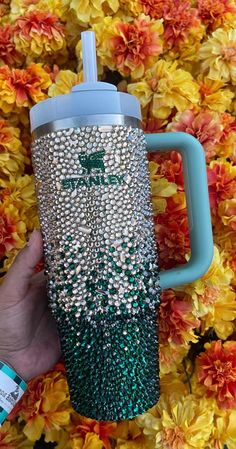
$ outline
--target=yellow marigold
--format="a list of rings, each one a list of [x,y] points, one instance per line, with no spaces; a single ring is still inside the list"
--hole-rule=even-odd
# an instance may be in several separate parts
[[[10,16],[12,20],[16,19],[20,16],[23,16],[25,12],[33,11],[34,10],[50,12],[52,14],[56,16],[63,21],[65,21],[67,16],[68,10],[69,10],[70,0],[11,0],[11,7]]]
[[[187,354],[189,349],[189,345],[185,344],[181,345],[176,344],[172,343],[160,344],[159,347],[160,370],[160,375],[162,376],[166,374],[175,372],[179,368],[178,367],[182,362],[184,358]]]
[[[166,178],[162,178],[156,174],[159,166],[156,162],[152,161],[149,164],[149,169],[151,184],[152,200],[153,210],[154,216],[164,212],[167,206],[167,202],[165,198],[170,197],[177,193],[177,186],[174,182],[169,182]]]
[[[214,238],[221,251],[221,257],[223,265],[231,269],[232,276],[231,281],[231,285],[236,285],[236,231],[232,230],[232,228],[227,227],[223,225],[220,220],[214,227]]]
[[[69,424],[70,418],[70,414],[72,411],[69,399],[69,393],[65,375],[62,371],[58,370],[59,371],[52,371],[43,376],[39,376],[32,380],[28,384],[28,388],[25,394],[17,405],[16,412],[19,416],[19,421],[25,421],[26,423],[23,428],[23,433],[27,436],[30,441],[35,441],[39,439],[44,432],[45,436],[45,441],[47,442],[56,440],[58,432],[65,426]]]
[[[119,0],[72,0],[70,4],[70,8],[75,11],[78,20],[81,25],[85,26],[92,23],[96,22],[100,19],[107,15],[113,14],[117,12],[119,8]]]
[[[211,265],[209,269],[205,275],[196,281],[184,287],[185,292],[189,294],[192,299],[193,303],[193,314],[198,317],[201,317],[205,315],[209,312],[213,310],[214,304],[220,295],[221,294],[221,290],[227,288],[230,284],[233,277],[233,271],[228,267],[224,265],[218,248],[215,245],[214,250],[214,257]],[[180,290],[184,289],[181,286]]]
[[[156,449],[155,443],[149,440],[151,439],[148,438],[144,436],[146,435],[140,435],[140,436],[136,438],[133,440],[129,440],[125,442],[122,442],[118,441],[117,444],[116,448],[119,449]]]
[[[232,91],[224,86],[227,84],[219,80],[213,80],[205,76],[200,75],[197,80],[200,88],[199,92],[201,97],[200,104],[201,102],[201,107],[208,108],[214,111],[219,112],[224,112],[230,109],[231,103],[234,95]]]
[[[208,73],[208,78],[215,80],[219,80],[223,82],[232,82],[232,84],[236,84],[236,29],[231,29],[225,30],[220,28],[215,31],[210,36],[207,41],[203,44],[199,51],[199,57],[202,62],[202,70]]]
[[[7,120],[2,119],[0,122],[0,175],[3,180],[6,179],[6,175],[15,174],[17,173],[19,175],[23,173],[25,163],[29,163],[26,153],[26,151],[22,145],[20,138],[20,129],[12,126],[10,124]]]
[[[171,394],[169,395],[162,395],[157,405],[151,409],[151,411],[135,419],[143,430],[144,434],[148,436],[150,440],[155,442],[156,448],[197,449],[205,449],[207,443],[213,430],[213,424],[214,410],[211,405],[211,402],[204,398],[200,399],[193,395],[184,396],[180,395]]]
[[[0,448],[3,449],[33,449],[33,443],[26,438],[17,424],[12,424],[8,421],[4,421],[6,422],[0,427]]]
[[[201,330],[203,335],[208,329],[212,327],[215,331],[218,337],[224,340],[228,338],[232,334],[234,330],[234,321],[236,317],[236,297],[235,293],[229,288],[225,288],[220,290],[219,294],[213,306],[206,316],[202,317]]]
[[[228,449],[235,449],[236,445],[236,433],[235,429],[236,415],[236,410],[220,410],[216,407],[214,418],[214,427],[212,436],[206,449],[216,448],[223,449],[226,445]]]
[[[70,93],[71,90],[73,86],[82,82],[83,80],[83,73],[81,72],[77,74],[69,70],[60,70],[56,76],[55,81],[50,87],[48,91],[48,95],[51,97],[64,94]]]
[[[184,375],[174,372],[175,373],[170,373],[162,376],[160,381],[161,391],[162,394],[166,394],[171,395],[169,394],[175,393],[180,394],[184,396],[185,395],[189,393],[188,388],[186,380]]]
[[[30,231],[40,226],[39,225],[37,207],[35,192],[35,188],[33,176],[27,175],[19,176],[15,178],[10,174],[9,180],[0,179],[0,200],[5,202],[5,204],[12,204],[18,209],[21,220],[25,223],[28,231]]]
[[[26,69],[11,69],[7,66],[0,67],[0,108],[5,113],[11,112],[15,109],[23,107],[29,107],[33,104],[43,100],[47,98],[46,91],[51,84],[51,79],[49,74],[43,69],[42,64],[32,64]]]
[[[152,68],[147,71],[143,81],[129,84],[128,87],[128,92],[137,96],[140,101],[142,106],[146,106],[151,101],[151,111],[153,116],[162,119],[168,118],[174,108],[181,112],[199,102],[199,87],[192,77],[190,73],[178,68],[177,62],[172,63],[164,60],[159,60]]]
[[[17,50],[26,56],[29,62],[38,58],[45,58],[46,56],[50,56],[50,60],[56,57],[58,61],[58,52],[65,53],[66,47],[66,42],[65,38],[64,25],[60,22],[58,17],[50,13],[41,11],[31,11],[16,20],[14,30],[14,40]]]
[[[235,198],[230,199],[223,201],[219,203],[218,212],[224,225],[230,226],[233,230],[236,230],[236,192],[235,194]]]

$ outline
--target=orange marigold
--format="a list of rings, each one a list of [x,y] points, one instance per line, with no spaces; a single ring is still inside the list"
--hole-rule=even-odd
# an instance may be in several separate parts
[[[167,342],[182,345],[190,342],[191,341],[196,342],[197,338],[194,333],[194,329],[198,328],[200,324],[199,320],[194,317],[192,313],[192,303],[189,301],[179,293],[177,293],[170,289],[163,292],[159,313],[159,329],[160,341],[163,345]]]
[[[51,83],[50,75],[43,69],[42,64],[32,64],[26,69],[11,69],[7,66],[0,67],[0,108],[6,113],[11,112],[18,107],[29,107],[38,102],[47,98],[46,92]]]
[[[233,198],[235,194],[236,190],[236,167],[231,163],[223,159],[220,159],[216,161],[212,161],[207,169],[208,173],[208,183],[210,202],[211,208],[214,215],[216,215],[218,207],[220,201]]]
[[[114,61],[117,68],[124,76],[129,76],[130,74],[136,78],[143,76],[145,68],[149,67],[153,57],[158,56],[162,51],[162,43],[160,39],[160,35],[163,30],[161,24],[157,26],[157,22],[151,22],[145,19],[139,18],[140,19],[135,19],[133,23],[129,23],[121,22],[116,24],[117,35],[111,38],[111,47]]]
[[[13,31],[14,27],[11,25],[7,24],[7,25],[0,27],[0,60],[1,60],[3,64],[12,65],[14,65],[22,63],[22,56],[16,49],[15,44],[13,40]]]
[[[26,236],[26,227],[25,223],[21,220],[19,212],[17,208],[12,204],[0,203],[0,257],[3,257],[6,253],[14,248],[22,248],[25,242]]]
[[[80,416],[76,413],[73,413],[71,418],[70,433],[70,437],[71,441],[83,438],[84,439],[88,433],[92,433],[98,436],[102,443],[105,449],[111,449],[110,440],[109,442],[109,437],[113,435],[117,427],[117,424],[112,422],[105,422],[101,421],[99,422],[93,419],[88,418]]]
[[[157,174],[159,174],[161,178],[164,177],[170,182],[174,182],[177,186],[179,191],[184,191],[183,165],[181,156],[178,152],[174,151],[166,152],[161,153],[161,152],[150,153],[149,160],[158,163],[158,169]]]
[[[206,161],[209,162],[216,153],[215,147],[219,142],[222,135],[222,131],[223,127],[221,123],[217,114],[212,111],[208,110],[203,110],[198,113],[194,113],[192,110],[187,110],[181,114],[176,117],[175,121],[171,123],[169,128],[173,131],[184,132],[192,135],[196,137],[203,146],[205,153],[206,157]]]
[[[66,46],[64,25],[60,21],[58,17],[48,12],[40,11],[35,10],[25,14],[25,15],[17,19],[14,28],[14,41],[18,50],[29,58],[34,59],[40,57],[44,57],[48,55],[52,56],[59,51],[65,50]]]
[[[190,251],[190,245],[188,221],[185,200],[182,193],[178,193],[171,197],[166,199],[167,203],[167,207],[164,213],[160,214],[155,217],[156,224],[155,225],[159,250],[159,258],[160,268],[167,269],[177,265],[186,263],[186,256]]]
[[[235,2],[231,0],[197,0],[198,13],[204,24],[207,26],[209,31],[214,30],[224,24],[227,20],[232,21],[233,17],[236,13],[236,9]]]
[[[225,342],[223,345],[220,340],[215,342],[205,344],[206,351],[197,357],[197,371],[198,381],[205,386],[206,393],[207,397],[215,396],[218,406],[221,408],[232,408],[236,407],[236,342],[230,341]]]

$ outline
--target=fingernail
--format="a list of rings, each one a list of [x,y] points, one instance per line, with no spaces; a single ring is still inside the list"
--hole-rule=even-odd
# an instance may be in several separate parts
[[[30,236],[30,237],[27,243],[27,246],[31,246],[33,244],[36,234],[37,236],[37,231],[38,230],[34,229]]]

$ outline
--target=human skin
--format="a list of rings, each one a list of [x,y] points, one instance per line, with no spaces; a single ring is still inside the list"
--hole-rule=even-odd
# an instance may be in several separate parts
[[[0,360],[8,364],[26,381],[49,370],[58,360],[61,353],[60,348],[60,344],[55,322],[48,307],[48,302],[46,292],[46,279],[43,272],[35,273],[35,267],[41,259],[43,254],[43,246],[41,233],[35,230],[32,234],[28,243],[19,253],[6,275],[3,282],[0,287]]]

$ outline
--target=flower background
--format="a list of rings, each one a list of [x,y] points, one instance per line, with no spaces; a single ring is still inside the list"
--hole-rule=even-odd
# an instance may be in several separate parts
[[[146,133],[176,131],[184,131],[196,137],[204,147],[207,165],[209,191],[214,237],[214,260],[208,272],[194,283],[163,292],[159,316],[160,340],[161,400],[150,410],[133,420],[114,423],[98,422],[78,415],[71,408],[63,363],[59,363],[49,372],[30,381],[28,390],[0,430],[0,449],[26,449],[36,447],[55,447],[59,449],[235,449],[236,443],[236,159],[236,0],[0,0],[0,253],[1,261],[0,270],[2,278],[34,228],[39,226],[31,162],[29,116],[31,106],[46,98],[69,92],[72,86],[83,81],[80,32],[89,28],[96,31],[99,78],[116,84],[119,90],[136,95],[142,105],[143,127]],[[174,151],[149,155],[149,164],[156,235],[159,248],[159,263],[163,270],[188,260],[190,249],[181,157]]]

